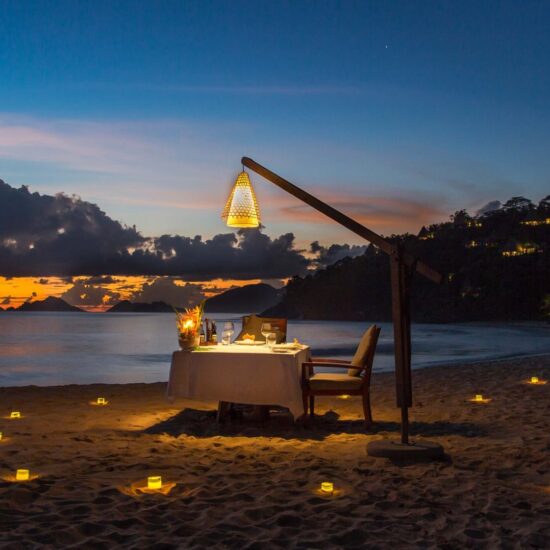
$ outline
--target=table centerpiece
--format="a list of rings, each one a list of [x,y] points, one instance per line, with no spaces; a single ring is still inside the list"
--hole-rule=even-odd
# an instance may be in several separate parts
[[[192,308],[187,308],[182,312],[175,310],[176,316],[176,321],[178,333],[178,340],[180,347],[183,351],[191,351],[200,345],[200,329],[202,322],[202,318],[204,311],[204,300],[199,305]]]

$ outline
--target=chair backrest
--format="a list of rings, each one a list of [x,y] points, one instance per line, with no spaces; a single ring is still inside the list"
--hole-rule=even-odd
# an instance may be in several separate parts
[[[287,319],[277,318],[271,318],[259,317],[255,315],[250,315],[242,317],[242,329],[236,339],[237,340],[242,340],[245,333],[254,335],[258,341],[263,341],[264,337],[261,333],[261,329],[262,323],[270,323],[273,329],[276,329],[277,339],[277,343],[282,343],[286,342],[287,330]]]
[[[375,325],[372,325],[364,334],[362,337],[355,354],[351,362],[352,368],[348,369],[348,375],[353,376],[357,376],[361,373],[361,369],[363,369],[365,378],[370,378],[374,356],[379,335],[381,329]]]

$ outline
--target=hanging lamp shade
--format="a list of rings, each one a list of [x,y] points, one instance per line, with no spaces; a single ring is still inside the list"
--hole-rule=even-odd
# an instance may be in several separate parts
[[[240,228],[257,228],[260,224],[260,215],[258,203],[249,177],[247,173],[242,171],[237,178],[229,196],[222,214],[222,219],[226,220],[226,226]]]

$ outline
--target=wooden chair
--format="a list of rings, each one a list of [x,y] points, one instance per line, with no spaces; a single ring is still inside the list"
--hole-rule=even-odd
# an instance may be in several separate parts
[[[331,359],[314,358],[310,361],[302,364],[302,376],[301,380],[304,411],[304,415],[308,416],[308,400],[310,418],[314,419],[315,396],[362,395],[364,416],[366,428],[370,428],[372,424],[372,415],[370,403],[370,383],[373,360],[379,335],[381,329],[374,324],[363,335],[356,352],[351,362]],[[346,369],[347,373],[314,373],[314,367],[324,367],[334,369]]]
[[[242,340],[245,333],[254,335],[258,341],[264,341],[264,337],[261,333],[261,327],[262,323],[271,323],[272,328],[276,329],[277,339],[277,343],[282,343],[286,342],[287,330],[287,319],[279,318],[267,318],[254,315],[250,315],[242,317],[242,330],[236,338],[236,340]]]

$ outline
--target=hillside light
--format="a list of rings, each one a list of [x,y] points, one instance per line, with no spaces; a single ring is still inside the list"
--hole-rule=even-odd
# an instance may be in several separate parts
[[[242,171],[238,176],[228,198],[222,214],[222,219],[224,219],[229,227],[238,228],[257,228],[260,224],[260,212],[255,193],[247,173]]]
[[[401,438],[399,442],[383,439],[372,441],[367,445],[367,451],[370,456],[393,458],[403,457],[430,458],[440,458],[443,454],[443,448],[439,444],[424,440],[417,440],[412,445],[409,441],[409,425],[408,410],[412,405],[410,306],[410,290],[413,274],[417,272],[437,284],[442,283],[442,275],[409,253],[399,244],[392,243],[373,231],[248,157],[242,157],[241,162],[243,166],[255,172],[277,186],[371,243],[390,258],[392,309],[395,349],[396,404],[401,410]],[[254,228],[260,226],[260,214],[256,198],[248,175],[244,170],[239,175],[224,208],[222,216],[229,227],[246,228]]]

